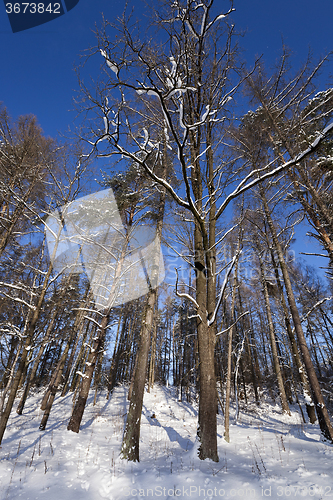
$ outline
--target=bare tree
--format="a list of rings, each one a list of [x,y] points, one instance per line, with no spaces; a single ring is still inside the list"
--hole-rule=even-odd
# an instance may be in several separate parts
[[[315,80],[322,67],[330,59],[331,54],[321,59],[315,67],[308,60],[301,69],[291,75],[288,51],[284,50],[276,70],[270,77],[266,75],[264,68],[259,68],[257,73],[247,81],[254,101],[261,106],[256,111],[256,120],[260,120],[263,133],[281,162],[287,162],[289,158],[295,157],[307,145],[319,137],[319,131],[325,128],[332,120],[333,89],[329,87],[321,92],[316,91]],[[294,189],[289,194],[289,200],[301,204],[308,220],[315,232],[311,234],[322,244],[330,260],[330,267],[333,267],[333,216],[331,208],[332,200],[332,139],[326,138],[315,153],[301,163],[296,163],[288,172],[288,176],[293,183]]]
[[[56,168],[58,147],[53,140],[45,138],[35,116],[21,116],[13,123],[6,109],[2,107],[0,111],[0,257],[8,244],[29,227],[31,216],[29,212],[29,205],[38,211],[46,207],[44,200],[46,195],[45,182],[49,175],[50,167],[55,172]]]

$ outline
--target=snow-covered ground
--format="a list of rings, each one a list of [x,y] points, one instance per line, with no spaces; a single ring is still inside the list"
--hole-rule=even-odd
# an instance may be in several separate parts
[[[116,500],[145,498],[218,499],[222,498],[253,499],[268,497],[275,499],[298,498],[321,499],[333,497],[333,446],[321,441],[318,425],[303,424],[295,408],[291,417],[281,415],[279,407],[265,404],[259,410],[241,411],[238,423],[230,426],[230,444],[223,439],[223,416],[218,416],[218,439],[219,463],[197,459],[195,441],[197,418],[196,405],[178,402],[173,388],[155,386],[150,394],[145,394],[141,429],[140,464],[120,460],[119,455],[127,405],[127,387],[117,387],[108,402],[103,393],[98,396],[97,404],[93,406],[93,393],[86,409],[79,435],[66,430],[72,407],[72,395],[56,399],[45,432],[38,429],[42,414],[39,408],[42,393],[30,397],[23,415],[19,417],[13,410],[0,451],[0,499],[49,500]]]

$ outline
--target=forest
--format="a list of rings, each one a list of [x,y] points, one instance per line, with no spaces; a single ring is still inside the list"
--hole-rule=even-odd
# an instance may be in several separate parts
[[[96,46],[86,52],[87,66],[92,59],[100,66],[92,82],[78,71],[80,92],[76,102],[80,123],[73,135],[65,139],[45,137],[35,115],[21,116],[13,120],[4,103],[0,109],[0,441],[3,449],[11,420],[19,430],[33,400],[38,412],[40,440],[48,430],[49,418],[61,419],[60,433],[82,435],[88,412],[116,399],[122,390],[127,403],[119,446],[119,461],[141,462],[142,420],[147,413],[144,398],[152,398],[152,394],[171,394],[175,404],[198,408],[191,436],[197,460],[222,465],[220,440],[232,444],[234,427],[244,414],[262,414],[270,401],[282,423],[298,414],[301,425],[318,426],[321,441],[331,451],[333,395],[333,88],[317,86],[320,72],[330,61],[330,54],[319,60],[310,59],[300,68],[293,67],[289,50],[284,46],[274,68],[267,68],[261,57],[250,67],[242,61],[238,33],[229,19],[233,11],[212,0],[156,1],[144,26],[127,11],[115,23],[105,19],[96,30]],[[266,470],[261,454],[252,447],[257,472]],[[59,411],[60,401],[69,401],[70,413],[64,422]],[[159,416],[154,410],[148,416],[153,427]]]

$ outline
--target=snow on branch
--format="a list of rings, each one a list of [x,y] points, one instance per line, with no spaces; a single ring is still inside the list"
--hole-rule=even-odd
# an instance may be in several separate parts
[[[311,143],[307,149],[296,156],[292,159],[261,176],[247,183],[248,180],[254,175],[267,169],[271,165],[272,161],[265,167],[260,169],[256,169],[245,177],[235,189],[234,191],[227,196],[217,212],[216,219],[223,213],[229,203],[235,198],[241,194],[255,186],[261,182],[295,165],[301,161],[316,150],[322,141],[333,129],[333,121],[321,132],[319,133],[317,138]]]
[[[333,296],[329,296],[331,297],[326,297],[316,303],[302,318],[301,321],[304,321],[314,310],[315,309],[320,306],[327,301],[329,301],[333,299]]]
[[[229,15],[236,10],[235,8],[231,7],[228,12],[224,14],[220,14],[215,17],[207,26],[206,31],[208,31],[212,25],[221,20],[225,18]]]
[[[179,269],[175,268],[177,279],[176,277],[175,292],[178,297],[186,298],[189,300],[199,309],[199,306],[195,299],[193,297],[186,293],[182,293],[178,292],[178,281],[179,279],[178,274],[178,270]]]
[[[76,371],[76,374],[81,376],[83,378],[89,378],[89,376],[80,371]]]
[[[119,72],[119,68],[118,67],[115,63],[111,62],[111,61],[104,50],[100,49],[100,52],[101,54],[104,58],[108,67],[114,72],[117,77],[118,77]]]
[[[35,306],[28,303],[22,299],[21,299],[17,297],[13,297],[5,293],[4,294],[2,294],[11,300],[21,303],[28,307],[30,309],[34,311],[36,310],[36,308]]]
[[[88,316],[84,316],[84,319],[88,319],[87,320],[92,322],[99,328],[101,328],[101,325],[93,318]]]
[[[194,319],[198,317],[200,318],[200,321],[202,321],[202,319],[200,315],[198,314],[189,316],[188,315],[188,319]]]
[[[209,248],[209,250],[211,250],[213,249],[221,243],[228,235],[229,234],[244,220],[244,216],[240,221],[236,222],[238,223],[236,224],[226,231],[220,239]]]
[[[102,316],[103,316],[105,315],[101,312],[97,310],[87,309],[89,308],[77,307],[79,308],[74,308],[71,310],[76,311],[83,311],[91,313],[92,312],[98,314]]]
[[[0,281],[0,285],[2,285],[6,287],[14,288],[14,289],[22,291],[31,295],[37,296],[36,295],[36,294],[30,290],[27,290],[25,287],[21,286],[14,285],[9,283],[1,282]]]
[[[235,326],[240,319],[246,315],[250,314],[249,313],[249,311],[247,311],[243,313],[236,319],[236,321],[226,329],[216,334],[217,336],[222,335],[225,333],[226,333]]]
[[[119,154],[126,158],[130,159],[142,166],[155,181],[163,186],[178,204],[186,209],[190,209],[190,204],[179,196],[177,194],[169,183],[164,179],[156,175],[148,165],[146,160],[148,159],[143,160],[138,156],[136,154],[126,150],[117,142],[113,144],[117,149]],[[110,154],[102,155],[104,154],[99,154],[98,157],[107,157],[111,156]]]
[[[303,255],[314,256],[329,258],[330,258],[330,256],[325,254],[312,253],[304,252],[298,252]]]
[[[211,326],[214,322],[216,318],[216,315],[222,301],[224,295],[228,280],[230,274],[235,264],[241,253],[241,251],[240,251],[238,252],[237,252],[232,261],[225,275],[224,281],[221,288],[216,306],[212,316],[208,321],[208,326]]]

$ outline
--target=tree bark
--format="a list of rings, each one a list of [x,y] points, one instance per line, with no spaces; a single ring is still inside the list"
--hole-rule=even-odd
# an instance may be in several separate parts
[[[69,351],[74,339],[77,334],[77,330],[81,321],[83,324],[83,314],[80,310],[77,315],[69,338],[63,353],[58,363],[58,365],[55,371],[53,379],[51,383],[48,396],[44,406],[42,409],[45,410],[39,428],[41,430],[45,430],[46,426],[57,391],[62,378],[65,365]],[[85,303],[86,296],[83,302]],[[87,289],[86,294],[89,293]]]
[[[88,355],[89,346],[85,343],[89,333],[88,343],[91,344],[92,340],[97,328],[96,324],[92,325],[89,332],[90,322],[91,321],[87,320],[86,330],[84,335],[82,339],[81,347],[75,361],[73,370],[72,371],[73,376],[70,387],[70,393],[76,391],[78,384],[78,380],[79,376],[77,373],[81,369],[83,369],[84,363]]]
[[[63,353],[56,369],[56,373],[55,377],[50,389],[50,393],[46,404],[44,414],[42,418],[41,423],[39,427],[40,430],[45,430],[46,426],[57,391],[62,377],[63,371],[72,340],[73,340],[74,335],[72,335],[67,344]]]
[[[136,358],[136,366],[134,374],[130,403],[122,444],[121,453],[122,458],[132,461],[139,461],[139,450],[140,428],[143,400],[145,383],[147,374],[148,356],[149,352],[151,331],[153,322],[154,311],[157,291],[156,289],[148,291],[148,294],[146,307],[143,315],[140,336],[140,343]]]
[[[79,432],[80,426],[89,392],[90,387],[96,363],[101,347],[103,343],[109,319],[109,313],[105,313],[103,317],[99,328],[89,353],[85,371],[82,380],[78,398],[74,407],[71,418],[67,427],[67,429],[77,433]]]
[[[215,329],[214,325],[209,328],[207,318],[207,298],[206,261],[208,258],[204,251],[202,233],[196,220],[194,235],[195,259],[196,283],[196,301],[198,305],[197,314],[197,333],[199,365],[199,396],[198,435],[200,445],[199,446],[198,455],[201,460],[208,458],[215,462],[219,462],[217,450],[217,421],[216,417],[217,407],[216,381],[215,370]],[[214,294],[213,307],[215,304],[215,296]]]
[[[19,339],[16,335],[11,338],[10,346],[10,350],[6,366],[0,386],[1,389],[7,388],[6,387],[9,380],[11,371],[13,367],[13,360],[15,359],[17,350],[21,348],[19,344]]]
[[[150,389],[153,388],[154,384],[155,376],[155,363],[156,345],[157,327],[156,320],[155,323],[153,330],[152,340],[151,351],[149,367],[148,386],[148,392],[150,392]]]

